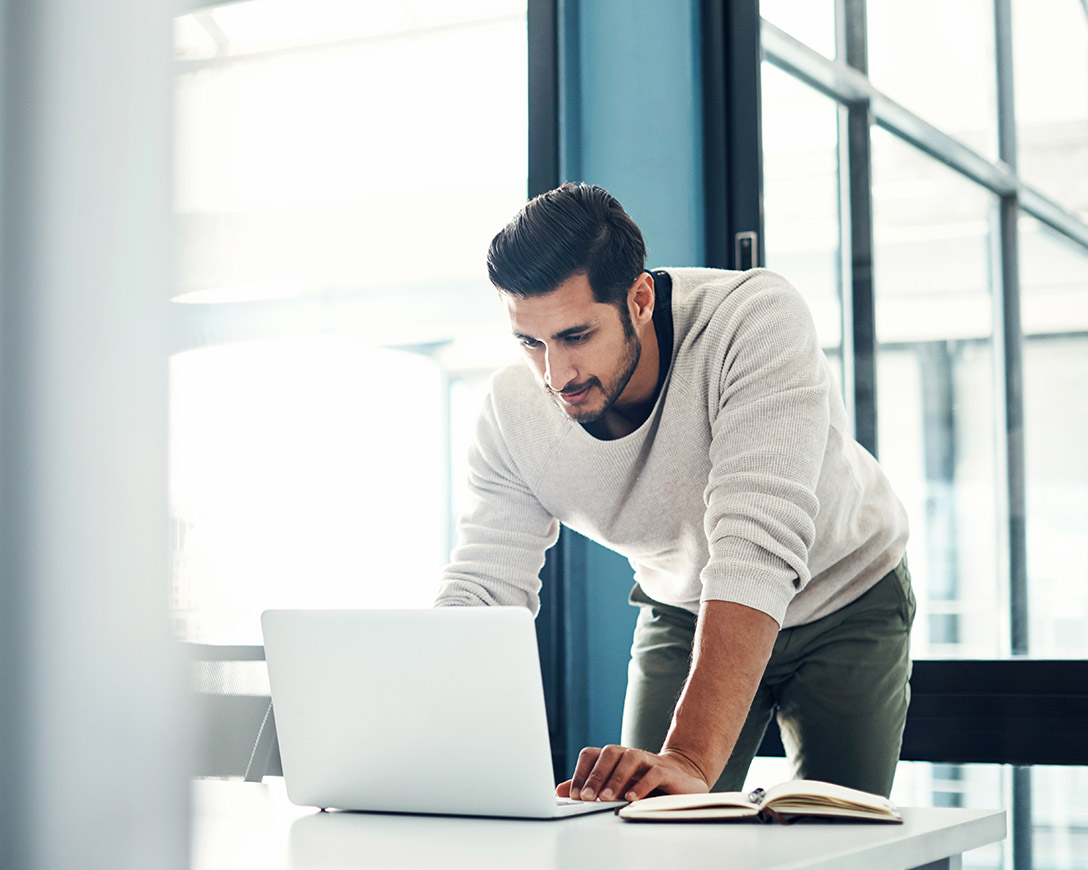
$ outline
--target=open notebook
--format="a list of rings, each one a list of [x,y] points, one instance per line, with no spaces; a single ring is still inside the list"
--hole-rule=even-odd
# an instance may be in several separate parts
[[[296,804],[352,810],[539,818],[554,818],[614,808],[622,803],[560,801],[556,799],[535,630],[530,612],[522,608],[481,607],[422,610],[276,610],[262,614],[264,641],[285,783],[289,798]]]
[[[893,802],[882,796],[816,780],[795,780],[766,789],[757,789],[752,792],[722,792],[703,794],[663,795],[632,803],[620,810],[619,815],[628,821],[709,821],[752,820],[788,823],[801,819],[831,819],[901,823],[901,814]]]

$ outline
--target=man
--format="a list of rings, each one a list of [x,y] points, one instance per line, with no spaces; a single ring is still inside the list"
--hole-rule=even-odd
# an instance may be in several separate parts
[[[631,600],[638,608],[620,746],[583,749],[571,779],[557,790],[576,799],[639,799],[653,792],[677,793],[740,789],[769,719],[775,712],[796,775],[887,794],[891,787],[909,695],[909,633],[915,607],[905,562],[907,517],[876,461],[849,437],[846,415],[802,298],[783,278],[761,269],[745,273],[689,268],[646,271],[643,235],[616,200],[596,185],[567,185],[531,200],[491,243],[487,265],[527,360],[497,373],[480,416],[469,466],[470,500],[438,599],[438,605],[522,605],[537,610],[540,567],[562,523],[628,557],[636,574]]]

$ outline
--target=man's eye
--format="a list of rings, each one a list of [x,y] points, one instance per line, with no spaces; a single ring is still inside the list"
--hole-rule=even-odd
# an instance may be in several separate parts
[[[522,345],[527,348],[535,348],[541,345],[539,341],[535,339],[527,337],[524,337],[519,340]]]
[[[577,344],[586,341],[590,337],[590,333],[585,333],[565,337],[568,344]]]

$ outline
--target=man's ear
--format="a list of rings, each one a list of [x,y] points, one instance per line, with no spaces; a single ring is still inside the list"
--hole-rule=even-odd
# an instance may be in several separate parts
[[[632,322],[636,325],[641,326],[652,321],[655,303],[655,289],[653,277],[649,271],[642,271],[631,287],[628,296],[628,304]]]

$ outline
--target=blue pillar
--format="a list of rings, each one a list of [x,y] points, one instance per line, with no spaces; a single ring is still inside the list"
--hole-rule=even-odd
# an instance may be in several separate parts
[[[699,4],[696,0],[559,0],[560,173],[563,180],[596,183],[614,194],[642,229],[648,244],[650,266],[697,265],[705,263],[702,110]],[[573,762],[581,746],[618,742],[634,611],[625,601],[633,581],[627,561],[580,536],[565,532],[564,569],[567,587],[564,603],[568,758]]]

